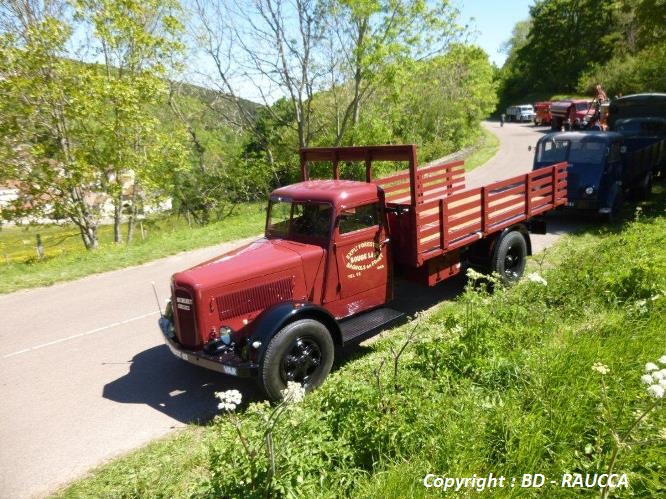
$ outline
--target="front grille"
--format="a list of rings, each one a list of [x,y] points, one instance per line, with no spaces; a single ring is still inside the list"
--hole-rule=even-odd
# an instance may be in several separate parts
[[[216,301],[219,313],[220,320],[223,320],[262,310],[271,305],[293,298],[293,277],[288,277],[268,283],[234,292],[217,297]]]
[[[175,294],[174,313],[177,326],[176,329],[178,337],[178,341],[186,348],[194,349],[201,345],[201,341],[198,336],[197,331],[196,322],[195,305],[193,297],[190,292],[184,289],[176,289]]]

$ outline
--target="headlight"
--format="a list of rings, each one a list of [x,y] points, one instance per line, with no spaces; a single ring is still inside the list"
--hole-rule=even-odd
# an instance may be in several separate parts
[[[584,191],[586,195],[592,195],[594,192],[594,187],[592,186],[588,186]]]
[[[231,335],[232,331],[228,326],[221,326],[220,329],[220,339],[224,345],[230,345],[232,341]]]

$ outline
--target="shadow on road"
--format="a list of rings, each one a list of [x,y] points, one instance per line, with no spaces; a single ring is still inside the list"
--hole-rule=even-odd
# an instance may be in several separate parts
[[[133,357],[129,373],[104,386],[103,397],[116,402],[132,404],[145,404],[183,423],[206,423],[217,413],[217,400],[214,396],[214,392],[237,388],[242,394],[245,403],[260,399],[258,388],[253,380],[235,378],[191,365],[174,357],[164,344],[144,351]]]

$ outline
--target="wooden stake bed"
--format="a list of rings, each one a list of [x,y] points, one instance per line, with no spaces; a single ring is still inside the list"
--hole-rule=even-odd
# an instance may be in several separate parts
[[[374,183],[383,189],[387,207],[395,209],[388,214],[396,262],[418,268],[429,260],[468,245],[505,228],[566,204],[566,163],[562,163],[477,188],[465,189],[465,173],[462,161],[443,163],[434,162],[418,168],[415,145],[391,145],[387,146],[317,148],[301,149],[301,164],[303,180],[308,180],[307,162],[326,161],[332,163],[334,179],[339,179],[339,162],[365,161],[366,181]],[[409,169],[384,178],[372,179],[372,161],[407,161]]]

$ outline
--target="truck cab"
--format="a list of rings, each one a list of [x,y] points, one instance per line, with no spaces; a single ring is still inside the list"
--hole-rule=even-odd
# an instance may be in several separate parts
[[[537,170],[559,162],[567,162],[567,206],[575,209],[595,211],[602,215],[615,215],[623,200],[623,184],[626,180],[627,173],[623,156],[623,138],[621,134],[608,132],[587,132],[558,132],[545,134],[538,142],[536,148],[533,169]]]
[[[548,101],[542,101],[540,102],[536,102],[534,106],[534,125],[537,126],[550,125],[551,121],[551,115],[550,110],[552,102]]]
[[[551,117],[551,128],[558,131],[564,128],[564,130],[577,130],[582,128],[595,117],[596,111],[591,100],[581,99],[566,99],[553,102],[550,109]]]

